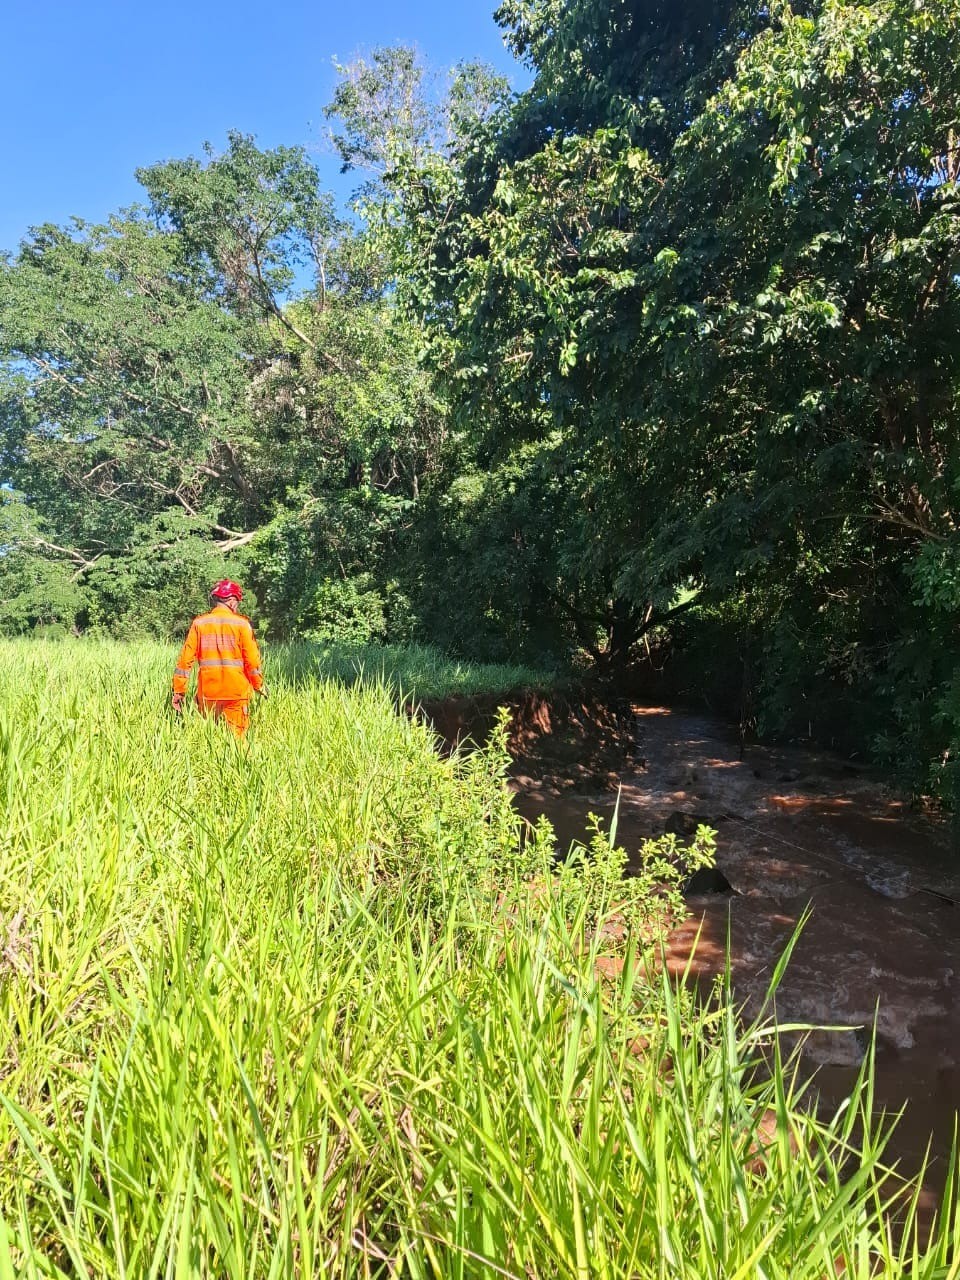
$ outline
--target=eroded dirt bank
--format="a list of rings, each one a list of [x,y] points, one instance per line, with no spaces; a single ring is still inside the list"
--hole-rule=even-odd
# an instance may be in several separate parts
[[[747,747],[742,760],[736,735],[717,719],[657,706],[602,711],[585,703],[554,708],[544,700],[520,705],[512,736],[518,809],[531,820],[544,812],[555,825],[561,849],[584,834],[589,811],[610,819],[619,793],[618,843],[634,851],[645,837],[706,822],[718,831],[718,863],[730,889],[689,899],[691,917],[670,939],[669,963],[678,971],[686,965],[699,932],[691,966],[706,980],[723,969],[729,929],[734,989],[750,1010],[762,999],[775,962],[807,909],[811,911],[776,999],[779,1020],[837,1025],[848,1029],[815,1034],[805,1050],[825,1102],[843,1097],[860,1062],[877,1013],[877,1108],[907,1109],[891,1150],[910,1172],[918,1166],[930,1138],[937,1161],[928,1180],[928,1209],[936,1195],[960,1100],[960,858],[951,852],[946,827],[918,813],[885,781],[833,756],[792,748]],[[483,726],[462,709],[457,735],[483,736]]]

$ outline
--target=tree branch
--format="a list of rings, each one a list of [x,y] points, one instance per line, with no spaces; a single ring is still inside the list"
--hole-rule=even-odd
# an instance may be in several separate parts
[[[240,534],[234,534],[230,537],[215,544],[220,551],[225,553],[234,550],[251,542],[258,531],[252,531]],[[216,525],[214,528],[221,530],[222,526]]]
[[[30,539],[29,545],[45,549],[66,557],[78,566],[77,574],[73,575],[75,579],[90,569],[106,552],[96,553],[92,558],[88,558],[78,551],[63,547],[38,537]]]

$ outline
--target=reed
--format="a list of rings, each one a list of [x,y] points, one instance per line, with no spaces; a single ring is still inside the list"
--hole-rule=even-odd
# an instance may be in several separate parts
[[[764,1020],[743,1027],[728,992],[699,1003],[656,964],[656,930],[615,942],[595,925],[623,898],[613,857],[607,883],[554,869],[549,831],[524,841],[503,782],[502,739],[483,752],[442,759],[425,727],[399,714],[390,684],[285,678],[277,659],[245,749],[193,714],[177,722],[164,709],[172,654],[157,645],[3,645],[0,681],[0,1280],[16,1277],[578,1277],[911,1277],[942,1280],[960,1275],[960,1230],[955,1183],[948,1188],[932,1239],[916,1230],[916,1184],[901,1182],[883,1163],[888,1122],[873,1118],[869,1061],[843,1109],[818,1119],[792,1060],[779,1061],[776,1031]],[[600,953],[616,947],[625,964],[616,980],[603,976]]]

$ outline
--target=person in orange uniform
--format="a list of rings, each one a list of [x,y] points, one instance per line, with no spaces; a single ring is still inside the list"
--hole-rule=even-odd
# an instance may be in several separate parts
[[[173,709],[180,713],[186,696],[188,677],[194,662],[198,662],[197,705],[201,711],[224,720],[239,739],[245,735],[249,719],[249,702],[253,691],[266,696],[260,664],[260,654],[250,620],[238,612],[243,593],[238,583],[225,579],[216,583],[211,592],[213,606],[209,612],[193,619],[173,676]]]

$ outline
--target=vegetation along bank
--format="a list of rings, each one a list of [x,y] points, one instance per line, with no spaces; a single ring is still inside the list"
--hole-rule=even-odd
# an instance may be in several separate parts
[[[954,801],[960,704],[956,688],[959,288],[957,0],[799,0],[795,3],[505,0],[496,17],[533,80],[519,95],[485,68],[464,63],[439,92],[411,50],[384,47],[345,66],[328,112],[340,157],[358,175],[356,208],[339,212],[303,148],[263,149],[241,132],[196,157],[144,165],[144,203],[99,224],[37,227],[0,267],[0,417],[3,421],[0,626],[5,632],[177,633],[201,604],[208,582],[225,575],[253,584],[258,622],[268,635],[432,643],[460,656],[564,666],[574,659],[614,673],[652,653],[670,690],[733,714],[768,735],[807,736],[893,763],[908,784]]]
[[[0,673],[0,1276],[9,1277],[537,1276],[684,1277],[759,1275],[795,1280],[842,1274],[945,1280],[956,1275],[960,1221],[948,1190],[933,1241],[915,1235],[914,1187],[886,1169],[882,1122],[872,1114],[869,1069],[836,1113],[817,1119],[789,1066],[769,1074],[780,1042],[766,1010],[743,1022],[731,997],[697,1001],[654,962],[663,931],[681,913],[674,839],[644,846],[646,872],[624,883],[623,857],[601,837],[557,868],[549,827],[520,842],[519,819],[504,785],[502,735],[484,751],[444,758],[424,725],[401,714],[383,683],[295,682],[268,660],[271,699],[255,708],[245,748],[203,716],[156,717],[170,646],[4,643]]]

